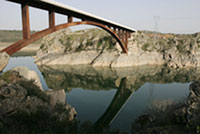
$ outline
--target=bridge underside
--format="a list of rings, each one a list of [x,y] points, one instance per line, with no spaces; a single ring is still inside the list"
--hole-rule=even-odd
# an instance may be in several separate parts
[[[26,0],[28,1],[22,0],[10,0],[8,1],[19,3],[21,4],[22,16],[23,37],[23,39],[18,41],[17,42],[2,50],[0,51],[3,52],[7,52],[10,56],[24,47],[41,38],[47,35],[62,29],[73,26],[85,24],[87,25],[91,25],[99,27],[103,29],[112,35],[116,40],[119,44],[123,52],[126,53],[128,52],[128,39],[130,36],[131,31],[116,25],[109,22],[100,21],[100,20],[90,17],[82,15],[82,17],[80,13],[69,12],[71,11],[66,12],[63,8],[63,12],[61,9],[54,7],[54,9],[51,8],[53,7],[48,7],[47,5],[41,6],[42,5],[41,3],[39,7],[35,2],[39,2],[37,1],[32,1]],[[31,6],[49,11],[49,28],[43,30],[35,33],[31,35],[30,32],[29,12],[29,6]],[[60,13],[68,16],[68,22],[64,24],[56,25],[55,24],[55,13]],[[83,21],[76,22],[73,22],[73,16],[77,17]]]

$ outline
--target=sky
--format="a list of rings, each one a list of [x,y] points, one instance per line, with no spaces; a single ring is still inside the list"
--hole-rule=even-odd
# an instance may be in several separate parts
[[[97,0],[53,0],[73,7],[93,14],[116,22],[130,27],[137,30],[148,30],[161,32],[166,33],[191,33],[200,32],[200,0]],[[0,29],[17,30],[21,30],[22,26],[21,21],[21,8],[19,4],[12,3],[4,0],[0,0]],[[34,8],[30,8],[30,22],[31,30],[41,30],[48,27],[48,12],[46,11]],[[56,24],[60,24],[66,22],[66,16],[56,14]]]

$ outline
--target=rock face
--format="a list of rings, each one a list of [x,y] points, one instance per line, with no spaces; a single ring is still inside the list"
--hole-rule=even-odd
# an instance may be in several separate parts
[[[66,104],[66,95],[64,90],[58,91],[52,91],[47,93],[41,90],[33,81],[29,81],[19,74],[20,73],[13,70],[3,73],[0,77],[0,133],[14,133],[18,134],[25,133],[39,133],[44,131],[50,133],[60,132],[63,133],[69,133],[71,129],[70,130],[70,126],[73,125],[73,121],[75,118],[76,113],[75,109],[68,104]],[[15,129],[19,127],[21,129]],[[41,126],[42,123],[42,128]]]
[[[41,65],[61,65],[65,64],[70,65],[77,65],[84,64],[91,65],[97,67],[101,66],[102,67],[108,66],[109,67],[126,67],[142,65],[147,65],[145,64],[154,65],[160,65],[164,64],[163,55],[155,51],[145,53],[141,48],[135,46],[135,42],[131,39],[129,41],[129,54],[124,54],[118,44],[110,35],[105,32],[101,30],[95,29],[88,30],[71,33],[67,33],[63,31],[59,34],[54,34],[55,38],[49,41],[44,40],[45,44],[42,44],[41,48],[37,55],[35,59],[36,64]],[[56,51],[60,49],[62,45],[62,51]],[[54,44],[57,43],[58,45]],[[59,42],[56,41],[59,40]]]
[[[0,71],[1,71],[5,68],[8,63],[9,59],[10,56],[5,52],[1,53],[3,52],[0,52]]]
[[[187,117],[189,123],[193,125],[199,125],[200,121],[196,119],[200,119],[199,113],[200,111],[200,81],[197,81],[193,82],[190,86],[190,93],[188,99]]]
[[[26,67],[14,67],[16,68],[11,69],[19,73],[19,75],[23,77],[28,80],[33,80],[38,87],[40,87],[41,90],[43,90],[40,80],[40,79],[38,75],[35,71],[31,70],[30,70]]]
[[[119,67],[126,67],[144,65],[166,65],[170,67],[176,68],[190,66],[200,66],[200,33],[185,35],[166,34],[147,32],[143,31],[141,32],[133,33],[129,39],[128,46],[128,54],[122,53],[121,49],[118,44],[110,35],[103,31],[98,29],[90,29],[76,32],[69,32],[64,30],[53,35],[50,35],[43,39],[43,43],[40,50],[37,55],[35,60],[38,65],[61,65],[65,64],[69,65],[88,64],[96,67],[100,66]]]

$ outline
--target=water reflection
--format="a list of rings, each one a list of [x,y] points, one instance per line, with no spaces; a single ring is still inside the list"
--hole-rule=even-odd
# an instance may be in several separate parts
[[[92,90],[109,90],[114,88],[117,89],[119,88],[121,80],[126,77],[126,85],[128,90],[135,91],[139,89],[143,85],[146,83],[154,83],[158,84],[175,83],[188,83],[194,80],[200,80],[200,68],[192,68],[176,70],[170,70],[172,69],[156,66],[146,66],[130,68],[121,68],[117,69],[103,68],[94,68],[90,66],[50,66],[52,67],[46,66],[40,66],[39,69],[42,73],[49,87],[53,89],[64,89],[69,92],[73,88],[80,88]]]
[[[77,88],[85,89],[93,91],[111,91],[116,90],[115,94],[113,94],[112,100],[103,113],[97,118],[96,117],[94,121],[95,125],[100,126],[104,123],[103,127],[111,125],[111,128],[124,130],[129,131],[131,127],[130,123],[139,116],[144,113],[147,107],[157,100],[158,101],[166,99],[172,99],[172,101],[177,101],[188,95],[188,86],[191,81],[200,79],[200,75],[198,75],[199,69],[190,68],[190,69],[171,70],[167,68],[155,66],[145,66],[141,67],[117,69],[103,68],[94,68],[90,66],[53,66],[49,67],[45,66],[38,67],[42,73],[49,88],[56,89],[64,89],[70,94],[73,90],[77,90]],[[95,98],[91,99],[87,98],[89,103],[95,103]],[[102,103],[105,103],[103,96],[101,99]],[[95,107],[93,112],[95,113]],[[81,110],[77,112],[81,113]],[[87,110],[87,112],[92,110]]]
[[[127,132],[131,132],[132,124],[137,118],[146,113],[147,109],[158,102],[178,102],[184,99],[190,94],[188,89],[189,83],[195,80],[200,80],[200,68],[191,68],[175,70],[172,70],[168,68],[156,66],[144,66],[140,67],[115,69],[105,68],[94,68],[90,66],[50,66],[52,67],[42,66],[37,68],[32,57],[21,57],[19,58],[11,58],[11,61],[4,71],[16,66],[23,65],[38,72],[43,83],[43,87],[47,84],[49,88],[57,90],[64,89],[67,91],[67,102],[76,108],[78,114],[78,118],[83,122],[83,126],[90,126],[99,131],[108,128],[115,130],[119,129]],[[84,123],[89,120],[93,123]]]

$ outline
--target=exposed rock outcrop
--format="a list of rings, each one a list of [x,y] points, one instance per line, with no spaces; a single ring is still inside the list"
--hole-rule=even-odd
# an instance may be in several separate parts
[[[8,63],[10,56],[5,52],[0,52],[0,71],[1,71],[5,68]]]
[[[50,133],[58,133],[56,132],[64,133],[68,133],[71,131],[70,127],[74,124],[76,112],[75,109],[68,104],[66,104],[66,95],[64,90],[58,91],[50,91],[47,93],[41,90],[32,80],[28,80],[22,76],[21,76],[19,72],[13,70],[3,73],[0,77],[0,133],[14,133],[18,134],[25,133],[39,133],[44,131]]]
[[[20,76],[21,76],[28,80],[33,80],[38,87],[42,90],[43,90],[42,85],[40,81],[40,79],[38,75],[35,71],[31,70],[30,70],[26,67],[16,67],[11,70],[18,72]]]
[[[190,86],[190,93],[188,97],[188,103],[187,114],[187,118],[188,122],[192,125],[195,125],[196,126],[200,124],[200,118],[199,114],[200,110],[200,81],[197,81],[193,82]]]
[[[56,34],[47,36],[48,40],[45,38],[42,45],[40,50],[37,55],[35,60],[38,65],[61,65],[65,64],[69,65],[88,64],[96,67],[100,66],[117,67],[126,67],[144,65],[166,65],[173,68],[186,67],[191,66],[193,67],[200,66],[200,35],[199,33],[187,35],[163,34],[159,33],[145,32],[145,31],[134,33],[131,36],[128,41],[128,54],[122,53],[121,49],[114,39],[110,35],[103,31],[98,29],[91,29],[75,32],[70,32],[64,30]]]

